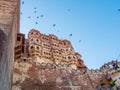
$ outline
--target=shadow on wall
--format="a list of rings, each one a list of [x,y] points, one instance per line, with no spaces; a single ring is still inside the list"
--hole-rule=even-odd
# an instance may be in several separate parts
[[[0,27],[0,63],[1,61],[2,55],[4,51],[4,47],[6,43],[7,38],[5,34],[1,29]]]

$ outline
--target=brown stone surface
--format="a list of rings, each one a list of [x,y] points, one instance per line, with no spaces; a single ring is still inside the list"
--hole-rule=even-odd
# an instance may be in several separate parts
[[[85,69],[79,68],[76,70],[69,66],[70,65],[63,64],[65,65],[61,65],[46,63],[40,63],[36,61],[34,57],[30,57],[26,58],[25,57],[21,57],[21,58],[15,61],[14,65],[13,82],[12,90],[48,90],[97,90],[96,86],[97,87],[99,85],[100,81],[101,80],[103,79],[106,84],[103,88],[102,86],[102,90],[106,90],[109,85],[107,80],[106,79],[106,75],[108,71],[111,75],[113,80],[117,79],[118,76],[120,76],[120,69],[117,70],[119,71],[116,71],[112,68],[107,68],[107,67],[102,70],[89,70],[88,68],[87,72]],[[120,86],[120,82],[118,81],[117,80],[116,84],[119,88]],[[116,86],[112,88],[112,90],[116,90]],[[113,64],[111,63],[107,64],[109,65]],[[120,66],[120,63],[117,64]],[[104,66],[100,68],[102,68],[105,66],[103,65]]]
[[[19,14],[20,10],[19,11],[20,7],[20,0],[0,0],[0,29],[3,31],[0,31],[0,47],[1,45],[0,50],[1,48],[0,52],[1,56],[0,54],[0,90],[11,90],[11,85],[12,71],[13,67],[14,55],[14,50],[16,35],[19,30],[19,16],[20,18]]]
[[[0,61],[4,51],[5,46],[4,48],[5,44],[6,46],[6,41],[7,39],[5,34],[0,28]]]
[[[25,46],[24,49],[26,52],[22,53],[18,53],[23,55],[22,56],[16,59],[14,65],[13,79],[13,83],[12,90],[29,90],[27,89],[34,90],[94,90],[98,89],[96,87],[100,84],[100,80],[103,80],[106,84],[103,88],[102,86],[102,90],[106,90],[109,86],[108,82],[106,78],[106,74],[109,72],[111,75],[113,80],[117,79],[120,74],[120,70],[118,71],[113,71],[115,70],[109,66],[112,66],[112,62],[110,62],[104,65],[98,70],[90,70],[84,65],[84,61],[80,58],[83,57],[78,53],[75,52],[69,40],[61,40],[56,37],[58,36],[52,35],[45,35],[39,32],[38,30],[33,29],[29,32],[28,37],[28,39],[26,39],[24,45],[22,46]],[[115,90],[116,86],[118,86],[120,87],[120,81],[118,80],[117,80],[116,85],[114,88],[111,89]],[[19,46],[22,41],[20,41],[20,42],[16,44],[16,46],[18,45]],[[118,61],[117,63],[120,65],[120,64]],[[17,50],[15,47],[15,51]]]

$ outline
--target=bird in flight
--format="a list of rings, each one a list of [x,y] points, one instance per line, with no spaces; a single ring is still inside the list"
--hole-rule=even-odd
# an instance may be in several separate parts
[[[42,13],[41,16],[42,17],[43,17]]]
[[[24,3],[24,1],[22,1],[22,6]]]
[[[79,44],[81,41],[83,40],[79,40]]]
[[[34,11],[35,14],[37,11]]]
[[[35,17],[38,19],[39,17],[40,16]]]
[[[71,9],[68,9],[68,11],[71,11]]]
[[[29,19],[32,17],[28,16]]]
[[[22,15],[22,12],[19,13]]]
[[[120,11],[120,8],[117,10]]]
[[[70,38],[72,35],[73,34],[69,34]]]
[[[57,26],[55,25],[57,24],[53,24],[53,27]]]
[[[37,24],[38,24],[38,22],[34,23]]]

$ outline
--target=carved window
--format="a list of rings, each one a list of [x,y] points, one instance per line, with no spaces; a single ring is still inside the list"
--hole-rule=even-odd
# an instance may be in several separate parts
[[[38,42],[40,40],[37,39],[36,41]]]
[[[33,35],[33,32],[31,32],[31,35]]]
[[[35,34],[38,35],[38,33]]]
[[[30,40],[33,41],[33,39]]]
[[[79,60],[79,65],[81,65],[81,62]]]
[[[31,49],[33,49],[33,46],[31,46]]]
[[[17,37],[17,41],[20,41],[22,39],[19,37]]]
[[[70,55],[69,57],[68,55],[68,59],[71,59]]]
[[[39,47],[36,48],[39,49]]]

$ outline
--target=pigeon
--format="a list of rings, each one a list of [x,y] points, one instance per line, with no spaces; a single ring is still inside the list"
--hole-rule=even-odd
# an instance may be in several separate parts
[[[117,10],[120,11],[120,8]]]
[[[39,17],[40,16],[35,17],[38,19]]]
[[[73,34],[69,34],[70,38],[72,35]]]
[[[34,23],[37,24],[38,24],[38,22]]]
[[[29,19],[32,17],[28,16]]]
[[[79,40],[79,44],[81,41],[82,40]]]
[[[24,3],[24,1],[22,1],[22,6]]]
[[[34,9],[36,9],[35,7]]]
[[[70,9],[67,10],[70,11]]]
[[[35,14],[37,11],[34,11]]]
[[[57,26],[55,25],[57,24],[53,24],[53,27]]]
[[[43,15],[40,16],[43,17]]]

